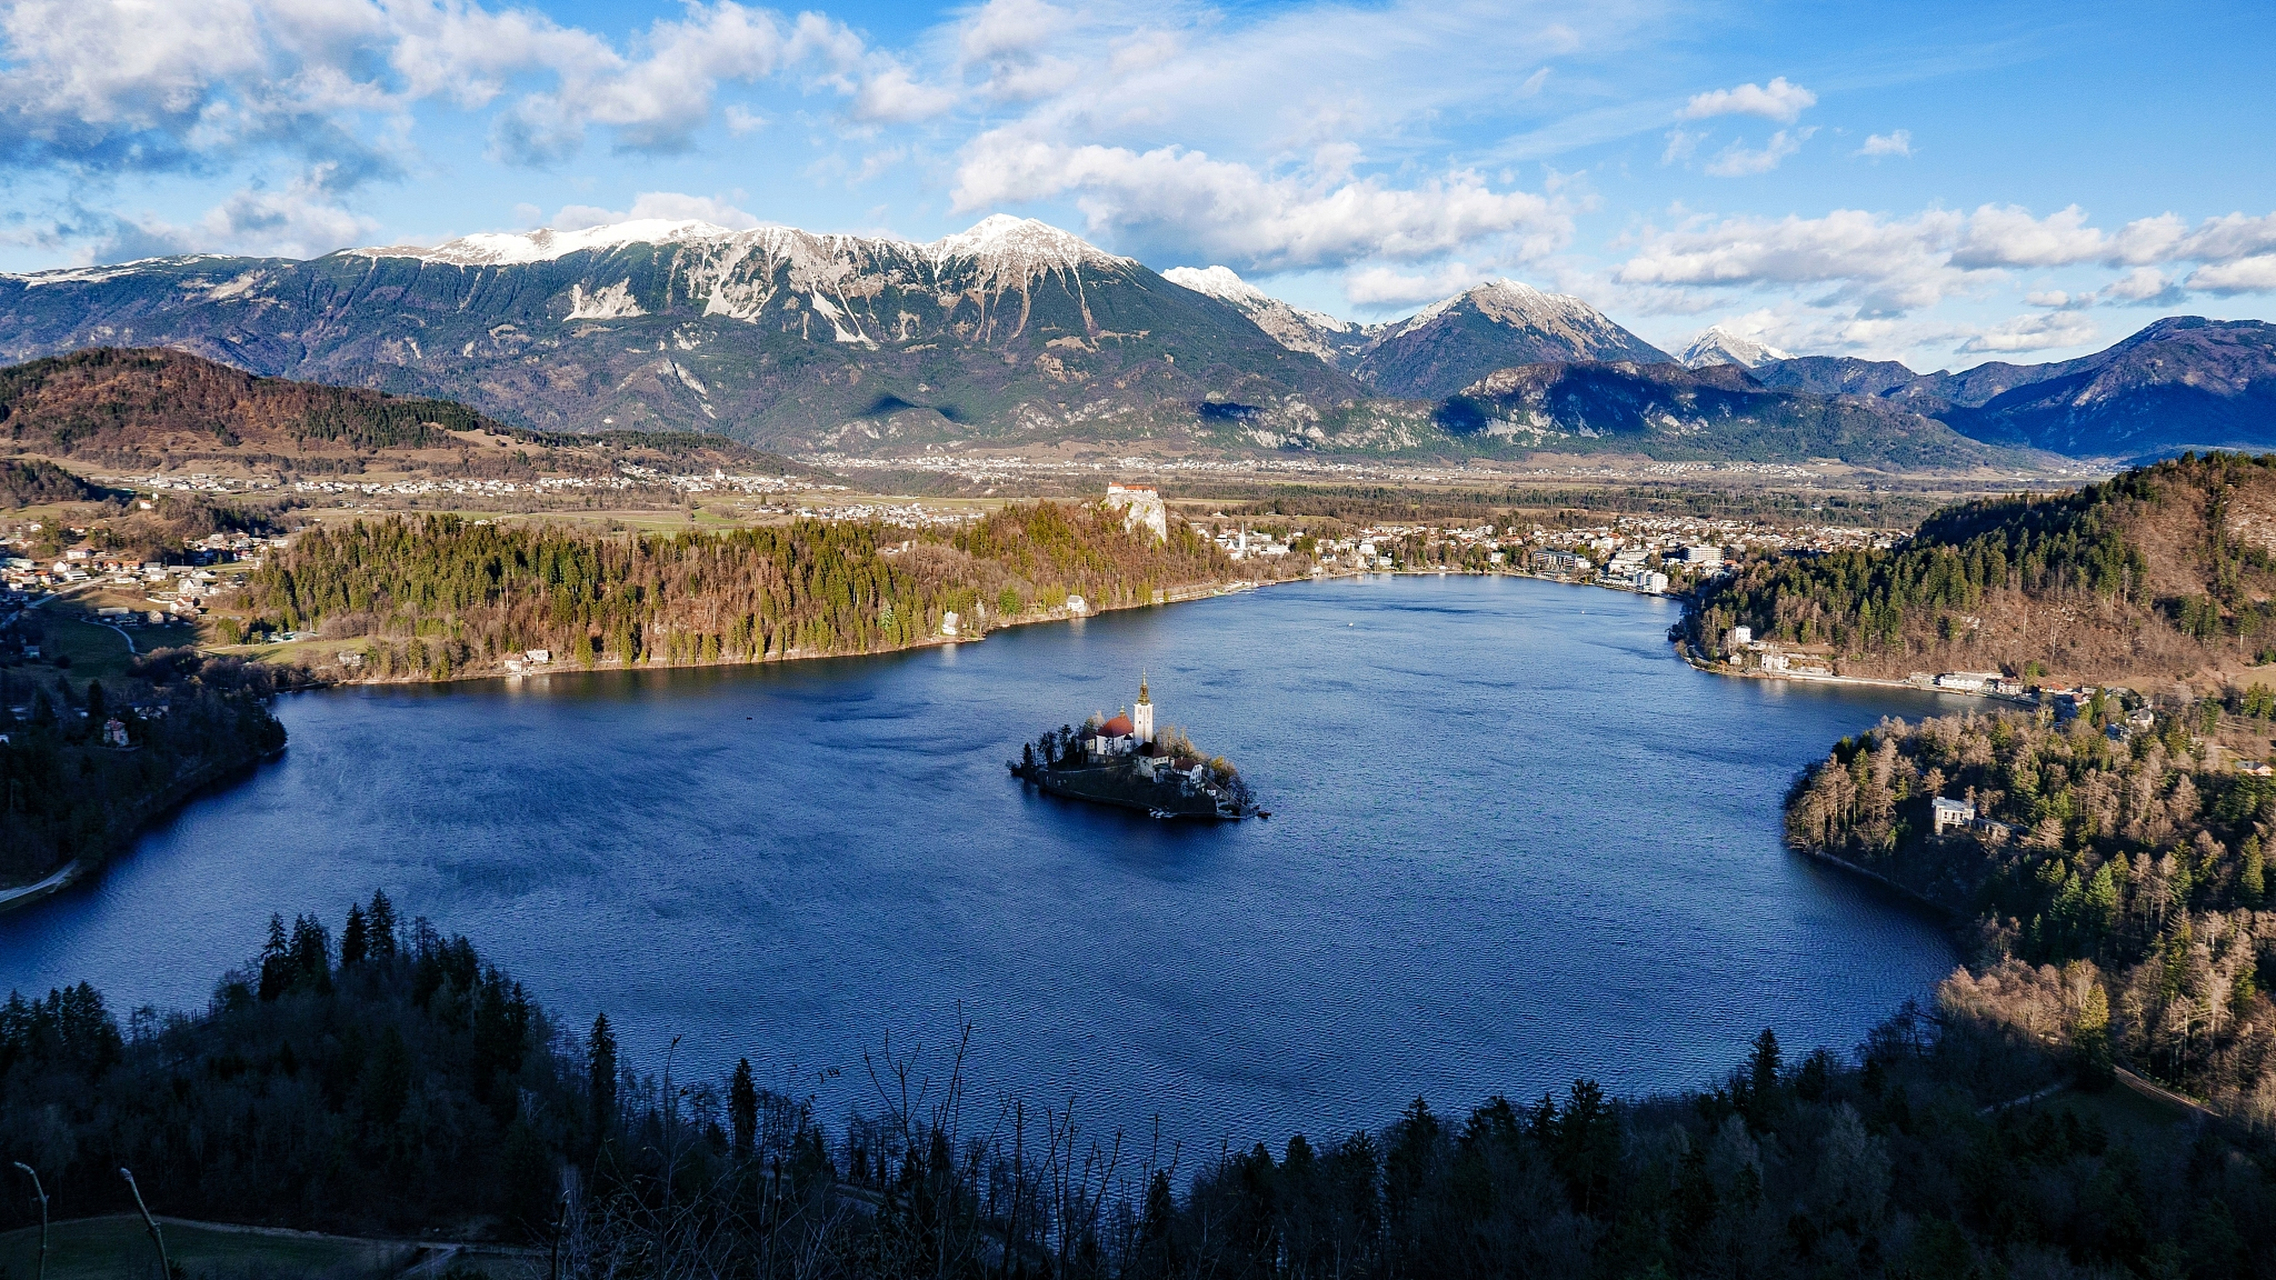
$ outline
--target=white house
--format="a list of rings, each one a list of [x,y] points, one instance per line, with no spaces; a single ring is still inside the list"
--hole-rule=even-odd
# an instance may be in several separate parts
[[[1969,802],[1937,797],[1932,800],[1932,834],[1941,836],[1952,830],[1965,830],[1975,821],[1976,813],[1974,805]]]

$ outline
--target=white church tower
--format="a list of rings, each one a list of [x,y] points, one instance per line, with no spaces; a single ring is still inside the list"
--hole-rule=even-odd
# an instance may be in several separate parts
[[[1154,721],[1154,709],[1145,677],[1142,673],[1141,687],[1132,715],[1133,730],[1140,743],[1150,743],[1154,741],[1155,732]]]

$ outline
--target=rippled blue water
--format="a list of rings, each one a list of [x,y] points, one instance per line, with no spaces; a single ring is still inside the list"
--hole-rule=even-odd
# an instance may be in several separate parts
[[[975,1024],[976,1096],[1080,1097],[1098,1120],[1140,1127],[1154,1114],[1189,1145],[1336,1133],[1384,1121],[1416,1094],[1462,1108],[1495,1091],[1532,1095],[1587,1073],[1620,1093],[1696,1084],[1720,1075],[1765,1024],[1791,1045],[1849,1046],[1905,996],[1924,994],[1952,961],[1935,923],[1780,849],[1777,808],[1790,777],[1843,733],[1938,708],[1936,697],[1742,682],[1694,673],[1665,644],[1672,603],[1520,580],[1406,577],[1324,582],[995,635],[981,643],[871,659],[664,673],[563,674],[521,683],[333,691],[285,699],[289,752],[235,789],[196,802],[85,888],[0,922],[0,987],[92,980],[118,1004],[199,1005],[218,972],[256,950],[270,912],[320,909],[334,921],[374,887],[480,944],[574,1027],[605,1008],[635,1058],[653,1066],[676,1034],[683,1066],[719,1070],[739,1055],[835,1111],[867,1089],[860,1055],[883,1041],[943,1045],[961,1013]],[[1003,762],[1039,729],[1131,701],[1141,668],[1150,672],[1161,718],[1238,761],[1275,816],[1234,826],[1184,826],[1038,796],[1007,780]]]

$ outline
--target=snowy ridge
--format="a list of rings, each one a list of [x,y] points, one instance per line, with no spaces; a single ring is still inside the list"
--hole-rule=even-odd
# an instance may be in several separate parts
[[[1204,268],[1176,267],[1162,273],[1170,282],[1220,300],[1238,309],[1269,336],[1289,350],[1312,354],[1335,366],[1363,342],[1368,331],[1361,325],[1287,303],[1249,284],[1228,267],[1217,265]]]
[[[1713,325],[1698,335],[1678,356],[1681,363],[1693,369],[1722,364],[1732,364],[1749,369],[1757,368],[1766,363],[1794,358],[1791,354],[1733,332],[1720,325]]]

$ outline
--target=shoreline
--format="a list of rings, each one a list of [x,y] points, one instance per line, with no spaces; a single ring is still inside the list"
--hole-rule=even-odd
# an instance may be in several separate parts
[[[54,897],[105,868],[112,857],[132,850],[149,829],[209,788],[281,757],[285,748],[281,748],[246,759],[218,762],[192,770],[156,792],[124,819],[124,829],[113,832],[100,856],[73,858],[41,880],[29,884],[0,889],[0,916]]]

